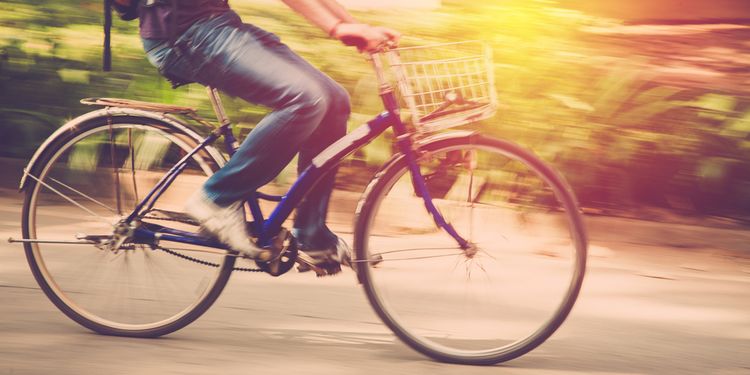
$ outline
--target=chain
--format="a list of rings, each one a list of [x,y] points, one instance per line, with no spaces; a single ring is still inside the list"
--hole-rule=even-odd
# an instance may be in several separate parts
[[[195,225],[195,223],[184,221],[186,220],[171,218],[165,217],[145,216],[141,218],[144,219],[148,219],[164,221],[179,222],[186,224],[193,225]]]
[[[216,268],[220,266],[219,264],[200,259],[187,255],[180,253],[170,249],[164,248],[159,246],[155,248],[171,255],[196,263]],[[144,216],[143,219],[150,219],[166,221],[179,222],[187,224],[192,224],[181,219],[177,219],[165,217]],[[234,267],[232,271],[249,272],[266,272],[263,270],[258,268],[242,267]]]
[[[210,266],[216,268],[220,266],[219,264],[192,257],[166,248],[160,247],[155,248],[180,258],[200,264]],[[234,267],[233,269],[234,271],[249,272],[266,272],[258,268],[240,267]]]

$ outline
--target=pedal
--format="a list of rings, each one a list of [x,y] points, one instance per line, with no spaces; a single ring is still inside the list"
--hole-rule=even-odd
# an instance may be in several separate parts
[[[314,271],[317,277],[332,275],[337,273],[341,271],[340,265],[337,266],[338,270],[334,270],[333,267],[325,267],[325,265],[321,265],[317,264],[315,260],[311,257],[303,252],[299,252],[297,256],[296,262],[298,263],[298,271],[303,272],[310,270]]]

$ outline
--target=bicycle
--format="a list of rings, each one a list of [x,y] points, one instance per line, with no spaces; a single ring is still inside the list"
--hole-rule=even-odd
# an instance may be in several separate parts
[[[283,196],[257,192],[245,205],[252,218],[247,228],[260,246],[277,248],[282,257],[270,263],[256,262],[257,267],[236,267],[237,254],[196,230],[197,223],[180,211],[181,200],[224,163],[225,158],[212,144],[222,136],[227,154],[231,155],[238,145],[216,89],[207,88],[219,125],[213,125],[197,115],[194,108],[121,99],[91,98],[81,102],[104,107],[67,122],[42,144],[25,168],[20,187],[25,193],[22,222],[22,241],[31,270],[45,294],[67,317],[100,334],[136,337],[157,337],[181,329],[202,315],[216,300],[234,270],[263,272],[277,277],[309,261],[283,223],[317,180],[345,158],[391,128],[397,153],[379,169],[365,189],[355,212],[352,267],[377,315],[402,341],[423,354],[442,361],[469,364],[493,364],[513,359],[530,351],[550,337],[568,315],[579,293],[585,270],[587,242],[583,221],[573,192],[563,178],[547,164],[515,144],[471,131],[442,131],[493,116],[497,108],[490,51],[480,42],[458,42],[390,49],[370,55],[385,111],[321,152]],[[265,218],[261,201],[277,204],[269,216]],[[207,134],[188,124],[189,120],[211,129]],[[412,115],[410,121],[401,120],[401,105]],[[312,266],[320,276],[326,271]]]

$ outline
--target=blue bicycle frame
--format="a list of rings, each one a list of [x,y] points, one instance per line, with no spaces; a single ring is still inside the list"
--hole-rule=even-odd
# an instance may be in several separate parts
[[[436,224],[454,238],[461,249],[469,249],[469,243],[447,222],[434,204],[417,161],[417,153],[414,149],[411,135],[400,118],[397,100],[392,87],[386,83],[381,83],[380,96],[386,110],[365,124],[357,128],[331,145],[313,159],[310,165],[301,174],[285,195],[278,196],[255,192],[247,202],[253,219],[251,226],[253,234],[257,236],[259,246],[267,247],[280,230],[283,223],[318,181],[349,155],[369,143],[389,128],[393,129],[398,149],[404,155],[416,193],[423,198],[425,206],[432,216]],[[158,199],[187,165],[190,158],[223,135],[225,148],[231,156],[237,148],[237,142],[232,134],[231,124],[224,113],[217,92],[209,87],[210,96],[221,125],[210,134],[196,147],[187,154],[168,171],[125,220],[128,224],[144,215],[152,208]],[[161,240],[227,249],[227,247],[213,239],[198,234],[150,224],[137,227],[132,240],[137,243],[152,243]],[[268,218],[264,218],[259,201],[260,199],[279,202]],[[378,73],[379,59],[374,61]]]

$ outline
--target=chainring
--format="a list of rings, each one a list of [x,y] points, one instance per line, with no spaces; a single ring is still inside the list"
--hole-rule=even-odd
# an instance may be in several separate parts
[[[269,274],[276,277],[281,275],[289,271],[295,266],[298,254],[298,244],[296,238],[287,229],[282,228],[278,235],[273,238],[271,246],[278,251],[278,255],[274,260],[267,262],[256,260],[255,263],[260,269]]]

